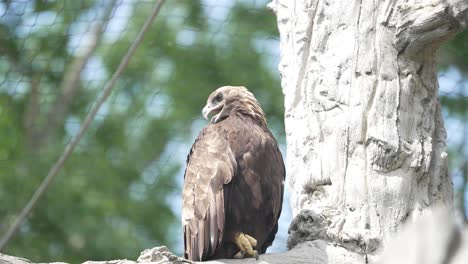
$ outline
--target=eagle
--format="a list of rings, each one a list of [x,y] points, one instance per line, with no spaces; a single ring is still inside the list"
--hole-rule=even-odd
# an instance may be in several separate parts
[[[202,112],[204,118],[210,121],[198,135],[188,155],[184,179],[182,205],[182,224],[184,236],[185,258],[194,261],[199,261],[224,258],[237,258],[254,257],[258,258],[258,254],[263,254],[272,243],[278,230],[278,220],[281,213],[283,197],[285,174],[284,162],[276,140],[268,128],[265,115],[254,95],[246,87],[232,86],[223,86],[211,93]]]

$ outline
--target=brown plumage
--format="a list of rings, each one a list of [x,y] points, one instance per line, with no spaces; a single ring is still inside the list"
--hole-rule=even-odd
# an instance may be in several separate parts
[[[224,86],[218,89],[209,96],[202,114],[208,119],[208,114],[215,114],[208,125],[203,128],[194,143],[187,158],[187,165],[184,178],[182,216],[182,220],[184,236],[185,258],[196,261],[220,258],[231,258],[239,251],[239,247],[234,243],[235,237],[240,233],[248,234],[257,240],[256,250],[261,254],[271,245],[277,232],[283,197],[285,173],[284,163],[276,141],[267,127],[265,116],[253,94],[243,87]]]

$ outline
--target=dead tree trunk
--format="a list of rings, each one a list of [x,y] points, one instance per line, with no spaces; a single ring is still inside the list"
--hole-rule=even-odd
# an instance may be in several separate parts
[[[447,172],[446,136],[437,95],[437,86],[435,53],[442,43],[468,25],[468,2],[464,0],[387,0],[383,1],[297,0],[274,0],[269,6],[276,12],[281,44],[281,60],[279,66],[285,98],[285,121],[287,140],[287,162],[293,212],[297,216],[290,228],[290,247],[302,241],[319,239],[330,242],[326,249],[330,261],[340,258],[366,261],[389,235],[395,232],[398,226],[409,217],[421,214],[428,206],[438,202],[452,205],[453,199],[452,183]],[[354,257],[345,256],[343,249]]]

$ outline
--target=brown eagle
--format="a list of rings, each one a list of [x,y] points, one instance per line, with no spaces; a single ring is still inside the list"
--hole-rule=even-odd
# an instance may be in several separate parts
[[[278,229],[278,220],[280,216],[282,205],[285,175],[284,163],[276,141],[267,126],[265,115],[253,94],[244,87],[225,86],[219,88],[210,95],[203,110],[203,115],[207,120],[209,115],[214,114],[209,124],[203,128],[194,143],[187,158],[187,165],[184,176],[182,220],[184,236],[185,258],[195,261],[223,258],[259,257],[272,243]]]

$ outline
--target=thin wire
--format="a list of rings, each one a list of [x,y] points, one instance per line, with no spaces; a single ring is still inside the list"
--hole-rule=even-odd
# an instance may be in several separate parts
[[[16,232],[25,219],[34,208],[38,201],[46,191],[52,181],[56,176],[90,125],[94,119],[97,113],[102,105],[110,95],[116,82],[130,61],[137,48],[141,43],[147,31],[157,16],[165,0],[159,0],[155,5],[151,13],[127,52],[121,61],[117,69],[111,78],[106,84],[100,97],[96,102],[86,117],[78,133],[70,142],[66,147],[59,159],[58,159],[26,205],[17,217],[13,224],[1,239],[0,244],[0,253]]]

